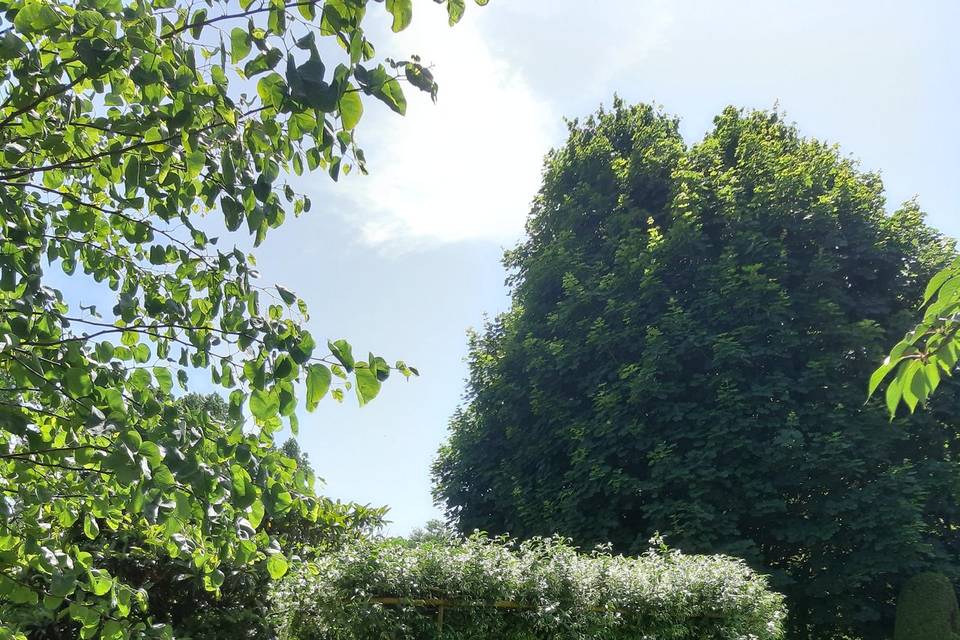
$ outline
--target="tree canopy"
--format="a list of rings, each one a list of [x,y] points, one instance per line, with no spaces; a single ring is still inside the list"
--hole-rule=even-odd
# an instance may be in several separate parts
[[[724,110],[702,142],[687,147],[675,120],[646,105],[630,107],[617,102],[612,109],[570,124],[568,143],[550,153],[527,226],[528,239],[507,255],[513,307],[470,338],[470,370],[465,405],[452,417],[450,438],[435,464],[436,494],[460,529],[525,536],[559,533],[585,545],[611,541],[618,550],[635,553],[655,531],[686,552],[723,553],[745,558],[788,595],[791,638],[881,637],[892,629],[893,603],[902,580],[929,566],[955,577],[960,569],[956,461],[960,423],[956,394],[943,394],[923,414],[891,424],[882,402],[864,403],[864,384],[890,337],[905,331],[927,280],[949,259],[950,249],[912,202],[887,215],[879,176],[862,172],[834,146],[804,138],[777,113]]]
[[[105,568],[112,549],[75,543],[77,530],[94,543],[106,531],[138,531],[147,546],[182,560],[215,591],[225,579],[220,564],[262,562],[273,577],[285,574],[287,559],[261,523],[295,509],[309,519],[319,517],[307,477],[272,447],[271,435],[286,422],[295,432],[297,404],[312,410],[329,393],[339,400],[350,390],[362,404],[374,398],[390,372],[417,373],[402,362],[391,365],[381,356],[357,357],[346,340],[320,342],[304,328],[308,306],[287,288],[259,286],[254,257],[221,242],[223,233],[249,233],[255,246],[288,217],[310,211],[310,200],[293,192],[286,176],[320,169],[335,179],[351,168],[365,169],[355,131],[370,97],[401,115],[407,109],[402,83],[437,96],[432,73],[415,56],[407,60],[381,59],[363,29],[367,10],[388,11],[395,32],[412,20],[412,0],[212,1],[203,4],[161,0],[1,0],[0,61],[0,385],[0,638],[16,638],[50,616],[73,622],[82,638],[170,637],[170,629],[148,619],[145,591],[123,583]],[[200,412],[184,410],[175,396],[200,371],[228,395],[230,416],[251,415],[256,429],[216,427]],[[112,309],[77,307],[72,297],[52,286],[49,269],[95,283],[114,298]],[[451,25],[463,16],[465,0],[444,0]]]

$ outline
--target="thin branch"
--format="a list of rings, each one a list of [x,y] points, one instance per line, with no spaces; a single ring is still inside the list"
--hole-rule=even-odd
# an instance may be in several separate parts
[[[45,449],[17,452],[9,454],[0,455],[0,459],[17,458],[28,456],[54,453],[69,452],[87,449],[94,449],[102,451],[108,451],[107,448],[94,445],[79,445],[81,446],[51,448]]]
[[[8,406],[23,410],[37,413],[62,420],[66,422],[71,421],[68,417],[57,413],[27,405],[0,400],[0,405]]]
[[[22,188],[31,188],[62,197],[80,206],[91,208],[108,215],[115,215],[133,223],[144,226],[152,232],[163,236],[182,247],[197,259],[202,261],[209,268],[213,268],[207,257],[168,231],[159,228],[145,220],[141,220],[124,213],[120,210],[112,209],[86,201],[70,193],[30,182],[13,182],[5,180],[0,180],[0,185]]]
[[[65,126],[73,126],[93,129],[114,135],[123,135],[143,139],[144,135],[134,132],[122,131],[96,125],[92,123],[68,122]]]
[[[246,17],[257,14],[267,12],[275,8],[271,6],[256,8],[232,14],[226,14],[205,20],[185,24],[166,33],[161,34],[159,38],[168,38],[193,28],[206,26],[221,21]],[[283,6],[284,10],[301,6],[316,5],[319,0],[308,0],[299,2],[290,3]]]
[[[177,132],[155,140],[143,140],[112,150],[108,149],[80,158],[72,158],[55,163],[38,167],[20,168],[12,168],[8,170],[0,170],[0,177],[8,180],[57,169],[69,168],[79,164],[88,163],[106,157],[110,157],[140,148],[157,144],[166,144],[186,134],[200,134],[222,126],[232,126],[225,121],[219,121],[194,130]],[[259,112],[274,107],[267,105],[256,108],[238,115],[238,120]]]
[[[0,129],[9,125],[10,121],[29,112],[46,100],[69,90],[87,78],[84,74],[76,79],[65,85],[59,85],[54,89],[42,94],[34,101],[10,114],[0,122]]]
[[[113,475],[113,472],[100,469],[74,466],[35,460],[25,456],[14,455],[9,458],[13,460],[47,468],[55,468],[72,471],[85,472],[91,472],[104,475]]]

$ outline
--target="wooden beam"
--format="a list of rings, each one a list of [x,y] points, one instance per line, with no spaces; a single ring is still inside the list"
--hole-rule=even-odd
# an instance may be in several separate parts
[[[439,608],[442,612],[442,608],[492,608],[508,610],[535,610],[540,607],[533,605],[527,605],[510,601],[478,602],[466,602],[435,598],[374,597],[369,599],[368,602],[388,606],[405,606],[429,608]],[[587,610],[593,613],[616,613],[628,615],[633,615],[643,613],[635,610],[614,609],[598,607],[594,607]],[[720,619],[724,615],[714,612],[709,612],[702,615],[690,617],[705,619]]]

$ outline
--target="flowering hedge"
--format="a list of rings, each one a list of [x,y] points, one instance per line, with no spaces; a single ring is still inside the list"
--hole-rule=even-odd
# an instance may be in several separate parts
[[[767,581],[738,560],[720,556],[690,556],[660,547],[634,559],[600,552],[583,554],[561,539],[540,539],[521,544],[478,536],[469,539],[429,542],[416,546],[397,541],[360,543],[305,565],[278,585],[271,597],[280,638],[287,640],[363,640],[386,638],[393,640],[529,640],[534,638],[620,640],[646,638],[661,640],[776,640],[783,637],[784,606],[782,597],[768,589]]]

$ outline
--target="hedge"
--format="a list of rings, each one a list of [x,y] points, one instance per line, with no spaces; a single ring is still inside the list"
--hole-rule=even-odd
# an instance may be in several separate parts
[[[766,578],[753,572],[741,561],[727,557],[686,555],[660,546],[639,557],[614,556],[602,551],[582,554],[563,539],[539,539],[521,544],[477,535],[465,540],[434,541],[415,546],[398,541],[362,542],[307,564],[278,584],[271,596],[275,623],[282,640],[368,640],[372,638],[398,640],[529,640],[535,638],[617,640],[652,638],[659,640],[774,640],[782,638],[785,610],[782,596],[769,590]]]

